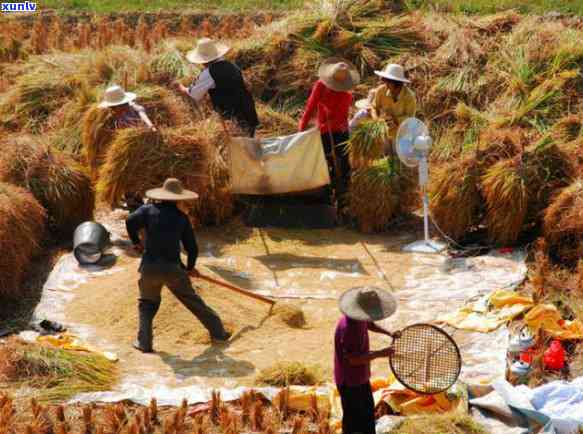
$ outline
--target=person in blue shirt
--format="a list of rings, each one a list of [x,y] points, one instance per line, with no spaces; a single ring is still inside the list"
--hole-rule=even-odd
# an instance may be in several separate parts
[[[230,337],[217,313],[205,303],[195,291],[188,275],[198,276],[195,266],[198,255],[198,249],[195,236],[189,219],[177,206],[177,201],[194,200],[199,196],[194,192],[184,189],[180,181],[169,177],[162,187],[146,191],[146,196],[155,202],[140,207],[127,218],[126,223],[127,232],[136,250],[143,254],[139,269],[140,273],[139,286],[140,295],[139,302],[139,329],[135,348],[146,353],[153,352],[153,321],[161,302],[161,289],[165,285],[180,301],[208,330],[213,341],[218,342],[226,342]],[[180,258],[181,243],[189,256],[185,266]],[[139,234],[140,230],[145,230],[145,246],[141,241]]]

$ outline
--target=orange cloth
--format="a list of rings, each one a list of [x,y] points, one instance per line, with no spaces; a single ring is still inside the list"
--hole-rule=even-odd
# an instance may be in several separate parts
[[[564,320],[558,310],[554,305],[546,304],[536,306],[525,315],[524,321],[530,328],[538,332],[541,328],[545,332],[558,339],[562,340],[583,339],[583,323],[578,319],[571,321]]]

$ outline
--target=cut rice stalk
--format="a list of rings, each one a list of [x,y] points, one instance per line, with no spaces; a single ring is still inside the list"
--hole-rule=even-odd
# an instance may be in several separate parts
[[[0,299],[21,297],[21,289],[20,285],[32,259],[39,253],[46,233],[46,211],[29,192],[22,188],[6,183],[0,182]]]
[[[398,172],[398,162],[389,158],[384,158],[375,162],[369,167],[355,171],[352,177],[349,196],[350,201],[349,205],[351,215],[356,218],[360,230],[367,233],[385,230],[393,218],[403,211],[402,202],[403,197],[410,188],[411,183],[406,175]]]
[[[292,385],[316,385],[321,383],[322,379],[322,374],[320,366],[309,366],[299,362],[280,362],[269,368],[261,370],[254,381],[258,384],[280,387],[286,387]]]
[[[480,172],[476,160],[472,157],[459,161],[455,161],[432,172],[431,181],[429,188],[431,214],[442,231],[458,242],[472,229],[480,223],[482,198],[478,189]]]
[[[500,161],[486,171],[481,180],[481,185],[487,209],[485,221],[487,225],[489,237],[495,243],[505,246],[514,244],[518,239],[522,231],[527,218],[529,198],[528,180],[526,176],[524,164],[521,157]]]
[[[384,149],[387,144],[391,142],[391,132],[386,122],[382,119],[376,120],[366,120],[360,123],[351,133],[350,138],[345,145],[345,151],[349,156],[353,167],[356,168],[367,166],[375,160],[379,159],[383,154]]]
[[[38,142],[34,140],[17,138],[5,143],[3,147],[6,158],[0,162],[0,180],[13,183],[22,187],[27,188],[46,209],[48,213],[50,230],[57,234],[69,238],[77,226],[84,221],[92,220],[95,205],[94,200],[94,195],[89,175],[85,168],[71,157],[57,150],[49,148],[46,143]]]
[[[583,179],[579,178],[569,186],[560,191],[558,195],[553,199],[550,205],[546,210],[544,216],[544,232],[547,249],[550,257],[554,262],[563,266],[576,267],[583,258]]]

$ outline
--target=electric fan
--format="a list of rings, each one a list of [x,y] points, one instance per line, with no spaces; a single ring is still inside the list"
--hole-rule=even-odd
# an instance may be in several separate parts
[[[409,252],[428,253],[440,252],[447,246],[440,242],[434,241],[429,238],[429,201],[426,187],[428,180],[428,157],[432,142],[427,126],[423,122],[416,118],[408,118],[400,124],[395,141],[396,152],[401,161],[408,167],[418,167],[419,175],[419,184],[421,188],[422,194],[424,218],[424,239],[407,245],[402,249]]]

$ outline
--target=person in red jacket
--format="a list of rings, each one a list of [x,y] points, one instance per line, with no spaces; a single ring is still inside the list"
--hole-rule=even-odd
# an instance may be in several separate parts
[[[355,67],[347,61],[339,58],[330,58],[322,63],[318,72],[319,79],[314,85],[299,126],[300,131],[306,130],[313,118],[317,117],[317,124],[322,136],[322,141],[332,179],[335,185],[335,191],[339,209],[342,213],[346,203],[345,198],[350,178],[350,165],[348,157],[344,150],[343,144],[349,139],[349,112],[353,99],[350,91],[360,82],[360,76]],[[328,190],[328,199],[331,200],[332,190]]]

